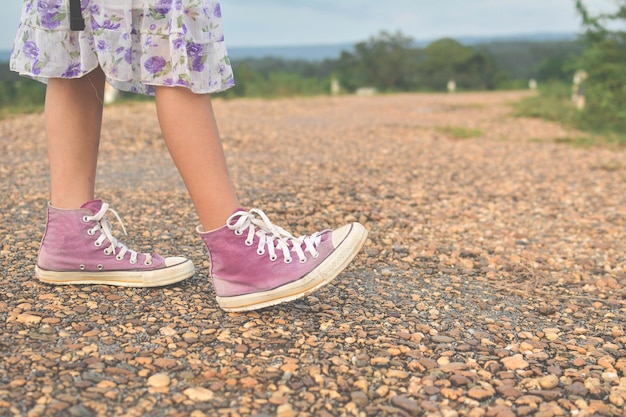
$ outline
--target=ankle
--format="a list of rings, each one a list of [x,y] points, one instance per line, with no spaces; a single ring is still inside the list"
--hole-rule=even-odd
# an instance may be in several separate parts
[[[94,196],[80,197],[74,197],[64,196],[62,197],[52,197],[50,201],[50,206],[58,209],[67,210],[77,210],[82,208],[85,203],[94,200]]]
[[[231,204],[216,208],[209,211],[198,211],[198,215],[200,219],[200,223],[202,227],[202,230],[206,232],[216,230],[221,228],[225,225],[227,220],[234,212],[243,210],[237,200]]]

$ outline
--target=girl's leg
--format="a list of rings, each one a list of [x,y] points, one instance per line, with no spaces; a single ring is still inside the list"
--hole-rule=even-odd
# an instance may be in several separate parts
[[[51,203],[48,207],[48,219],[37,262],[36,275],[41,281],[54,284],[98,284],[143,287],[167,285],[184,280],[194,274],[193,262],[181,257],[164,258],[156,254],[136,253],[112,236],[110,222],[105,218],[110,206],[99,200],[94,200],[94,188],[103,109],[102,99],[105,81],[104,72],[99,68],[79,79],[50,79],[46,95],[45,122],[51,177]]]
[[[198,95],[185,88],[171,87],[156,87],[156,106],[162,132],[168,149],[186,185],[204,230],[212,230],[223,226],[226,220],[240,205],[230,178],[209,95]]]
[[[242,311],[258,309],[299,298],[316,291],[334,279],[356,255],[366,240],[367,232],[361,224],[353,223],[333,231],[328,230],[296,238],[283,229],[274,225],[262,211],[254,209],[247,212],[241,209],[229,176],[213,113],[210,96],[196,95],[189,90],[181,88],[158,87],[156,91],[157,110],[165,141],[188,189],[202,224],[197,230],[208,249],[211,265],[211,274],[219,306],[228,311]]]
[[[80,79],[50,79],[47,88],[45,106],[45,124],[51,180],[51,204],[57,208],[74,209],[79,208],[84,202],[94,199],[94,189],[103,107],[102,100],[105,82],[104,72],[99,68]]]

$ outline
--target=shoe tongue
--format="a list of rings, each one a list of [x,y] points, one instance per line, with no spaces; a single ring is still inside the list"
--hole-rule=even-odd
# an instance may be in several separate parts
[[[101,209],[102,205],[102,200],[96,199],[98,200],[92,200],[85,203],[81,206],[81,208],[85,208],[90,210],[94,215]]]

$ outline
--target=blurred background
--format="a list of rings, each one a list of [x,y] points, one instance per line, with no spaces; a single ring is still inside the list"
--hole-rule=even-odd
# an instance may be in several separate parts
[[[220,95],[225,98],[244,97],[267,97],[332,94],[378,94],[408,92],[451,92],[526,89],[537,90],[538,94],[518,106],[519,114],[554,119],[582,129],[619,131],[626,127],[626,38],[624,34],[626,19],[626,0],[441,0],[436,2],[419,0],[290,0],[224,0],[222,4],[226,41],[235,71],[236,87]],[[23,111],[40,111],[45,87],[35,82],[19,77],[8,70],[8,60],[22,5],[20,0],[9,0],[0,16],[0,116]],[[129,94],[121,94],[123,100],[140,99]]]

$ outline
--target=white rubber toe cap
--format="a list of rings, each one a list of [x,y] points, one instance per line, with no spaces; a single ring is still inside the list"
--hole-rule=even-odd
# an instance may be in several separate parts
[[[164,259],[164,261],[167,267],[169,267],[177,265],[184,263],[188,261],[186,258],[182,257],[168,257]]]
[[[363,235],[367,236],[367,231],[364,226],[359,223],[351,223],[337,229],[332,232],[332,243],[334,248],[336,248],[350,235],[360,236]]]

